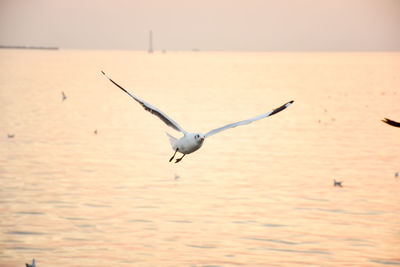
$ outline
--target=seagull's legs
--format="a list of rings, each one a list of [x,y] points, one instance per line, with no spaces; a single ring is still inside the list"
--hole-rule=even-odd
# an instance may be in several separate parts
[[[180,158],[178,159],[176,159],[175,163],[177,163],[181,161],[186,154],[182,154],[184,155]]]
[[[175,152],[171,158],[170,158],[169,162],[171,162],[175,156],[178,151],[178,147],[175,151]]]

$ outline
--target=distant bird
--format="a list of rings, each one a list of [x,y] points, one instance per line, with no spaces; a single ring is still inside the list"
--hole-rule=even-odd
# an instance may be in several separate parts
[[[66,100],[67,97],[63,91],[62,92],[62,99],[63,101]]]
[[[136,101],[143,106],[145,110],[160,118],[163,122],[174,129],[174,130],[182,132],[185,135],[179,139],[167,134],[170,140],[170,142],[172,147],[175,152],[169,161],[171,162],[174,158],[177,152],[184,154],[180,158],[176,159],[175,164],[181,161],[185,155],[194,152],[200,148],[203,144],[205,138],[209,137],[219,132],[235,127],[248,124],[261,119],[268,117],[277,113],[285,109],[291,105],[295,101],[290,101],[283,105],[266,113],[259,115],[249,119],[229,124],[219,128],[214,129],[205,134],[199,133],[191,133],[186,131],[177,123],[160,110],[136,96],[129,92],[125,89],[115,82],[102,71],[102,73],[106,78],[123,91],[132,97]]]
[[[97,129],[96,130],[95,128],[94,133],[96,136],[98,132],[97,133]]]
[[[391,120],[387,118],[386,118],[383,120],[381,121],[384,122],[392,126],[396,127],[400,127],[400,122],[398,122]]]
[[[177,180],[181,177],[180,176],[176,174],[174,178],[176,180]]]
[[[36,267],[36,264],[35,259],[32,259],[32,264],[26,263],[26,267]]]
[[[399,176],[399,172],[396,172],[395,174],[395,178],[398,178]]]
[[[7,134],[8,138],[14,138],[15,136],[15,134],[8,134],[8,136]]]
[[[336,181],[334,178],[334,186],[342,187],[342,181]]]

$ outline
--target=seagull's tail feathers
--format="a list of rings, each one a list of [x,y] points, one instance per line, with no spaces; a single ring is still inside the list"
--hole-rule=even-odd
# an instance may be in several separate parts
[[[166,131],[166,134],[168,137],[173,150],[176,150],[177,146],[177,143],[178,139],[172,136],[168,133]]]

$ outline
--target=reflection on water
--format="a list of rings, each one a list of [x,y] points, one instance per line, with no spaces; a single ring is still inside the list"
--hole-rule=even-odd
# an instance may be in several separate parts
[[[400,131],[381,122],[384,117],[400,120],[399,92],[400,80],[400,53],[309,53],[189,53],[148,54],[144,52],[114,51],[27,51],[2,50],[0,54],[0,153],[0,248],[0,266],[21,266],[35,257],[38,266],[228,266],[232,265],[261,266],[383,266],[400,265],[400,180],[393,175],[400,169]],[[173,152],[163,131],[179,136],[100,75],[102,69],[139,96],[163,110],[187,130],[206,132],[221,125],[260,114],[292,99],[296,103],[277,115],[255,123],[223,132],[208,139],[200,150],[187,156],[178,165],[167,162]],[[342,188],[333,186],[333,179],[344,182]],[[59,93],[64,91],[68,98],[63,101]],[[15,138],[8,138],[7,133],[15,133]]]

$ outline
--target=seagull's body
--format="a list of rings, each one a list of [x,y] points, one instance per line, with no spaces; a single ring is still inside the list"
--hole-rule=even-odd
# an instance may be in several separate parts
[[[139,98],[128,91],[115,82],[102,71],[102,74],[115,85],[129,95],[136,101],[143,106],[145,110],[160,118],[163,122],[174,129],[174,130],[182,132],[185,135],[179,139],[167,134],[169,138],[172,147],[175,152],[169,161],[173,160],[177,152],[183,153],[182,158],[176,159],[175,163],[181,161],[183,157],[187,154],[193,153],[197,150],[203,145],[205,138],[209,137],[217,133],[237,126],[244,125],[248,124],[261,119],[275,114],[285,109],[295,101],[291,101],[279,107],[268,112],[252,118],[245,120],[225,125],[225,126],[211,130],[205,134],[188,132],[186,131],[177,123],[160,110],[157,108]]]
[[[381,121],[384,122],[392,126],[396,127],[400,127],[400,122],[398,122],[391,120],[387,118],[386,118],[383,120]]]
[[[171,145],[174,150],[178,149],[178,151],[184,154],[189,154],[199,149],[202,145],[204,141],[204,136],[200,133],[186,133],[182,138],[178,139],[168,134],[167,134],[170,139]],[[196,142],[192,141],[194,140],[198,140]]]

